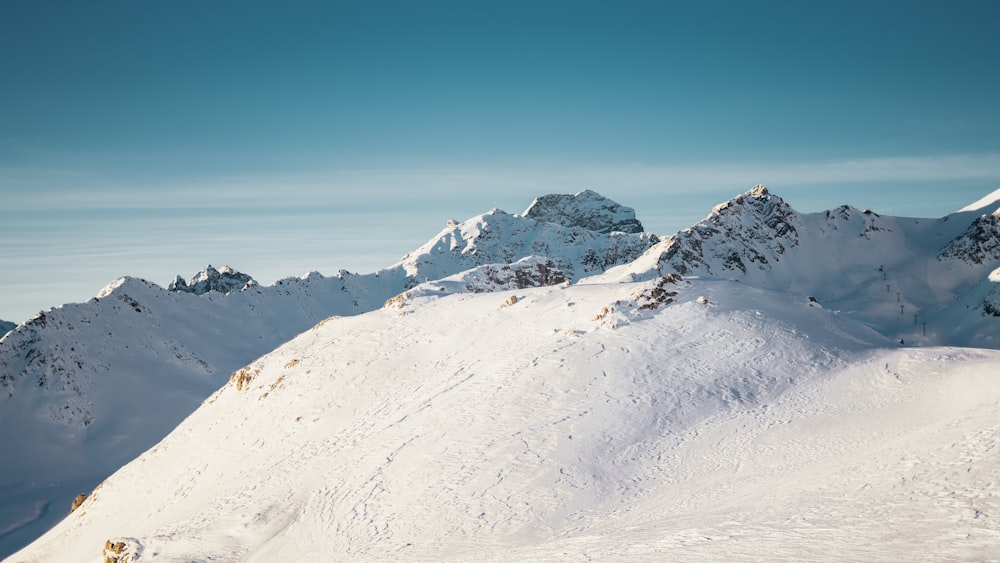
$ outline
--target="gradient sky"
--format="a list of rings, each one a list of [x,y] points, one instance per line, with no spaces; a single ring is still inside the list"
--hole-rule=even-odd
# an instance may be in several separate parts
[[[291,2],[151,0],[87,1],[7,0],[0,10],[0,318],[21,322],[54,305],[87,300],[119,275],[134,275],[165,285],[178,273],[187,277],[208,264],[233,266],[266,283],[307,272],[371,271],[390,264],[437,233],[449,218],[463,219],[494,207],[520,213],[536,195],[593,189],[634,208],[648,230],[667,235],[702,219],[714,205],[762,182],[800,211],[818,211],[846,203],[894,215],[940,217],[1000,188],[1000,2],[846,1],[423,1]]]

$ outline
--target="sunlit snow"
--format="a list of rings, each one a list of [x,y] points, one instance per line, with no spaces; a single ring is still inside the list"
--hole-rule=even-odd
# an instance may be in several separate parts
[[[846,206],[819,214],[799,214],[760,186],[714,209],[706,220],[670,237],[592,233],[496,212],[449,226],[424,246],[378,275],[313,276],[225,295],[177,293],[128,277],[95,302],[53,310],[44,323],[62,323],[59,331],[35,331],[65,360],[106,367],[106,374],[34,384],[40,371],[13,371],[2,420],[35,420],[19,438],[8,433],[3,446],[14,450],[33,437],[62,437],[17,463],[5,486],[6,535],[69,509],[50,505],[39,492],[47,480],[73,498],[84,483],[56,479],[98,466],[104,451],[125,462],[115,445],[153,439],[152,422],[180,403],[191,408],[229,378],[160,443],[99,484],[73,513],[10,561],[101,561],[107,549],[151,561],[510,560],[980,560],[1000,557],[1000,368],[1000,294],[997,290],[996,222],[976,223],[981,213],[965,212],[938,219],[893,218]],[[274,350],[218,373],[219,367],[250,352],[255,333],[272,340]],[[586,248],[622,251],[626,240],[631,258],[592,262]],[[114,350],[103,357],[93,340],[78,354],[72,342],[80,330]],[[118,322],[145,316],[169,334]],[[305,321],[315,325],[276,349],[281,337]],[[147,368],[179,351],[174,372]],[[364,299],[365,314],[332,298]],[[37,415],[53,406],[71,405],[45,420]]]

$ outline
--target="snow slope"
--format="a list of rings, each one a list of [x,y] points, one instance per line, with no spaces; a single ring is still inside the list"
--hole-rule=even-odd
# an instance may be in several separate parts
[[[385,300],[421,283],[489,264],[504,264],[542,253],[561,276],[586,275],[632,260],[659,240],[650,234],[600,233],[575,225],[577,213],[591,220],[606,207],[616,210],[607,220],[636,222],[633,212],[591,192],[553,199],[547,214],[559,224],[493,210],[463,222],[451,222],[437,236],[393,265],[376,273],[358,274],[343,271],[329,278],[315,272],[262,287],[248,275],[226,267],[216,269],[210,266],[186,281],[178,276],[167,290],[143,279],[124,277],[110,284],[88,303],[66,305],[43,312],[0,339],[0,429],[0,448],[5,454],[0,473],[0,558],[41,534],[66,513],[72,500],[163,437],[225,381],[228,374],[331,315],[353,315],[381,307]]]
[[[987,296],[995,291],[996,282],[989,279],[989,273],[1000,265],[1000,209],[990,209],[990,214],[963,212],[936,219],[891,217],[845,205],[825,212],[802,214],[762,186],[758,186],[716,207],[706,219],[685,230],[664,239],[637,260],[585,281],[594,282],[645,280],[667,273],[736,280],[759,287],[776,288],[816,298],[824,307],[838,310],[873,327],[888,337],[928,345],[953,345],[997,348],[1000,343]]]
[[[105,481],[71,516],[9,561],[100,561],[106,546],[141,555],[139,561],[362,561],[769,560],[899,560],[992,559],[1000,556],[1000,420],[1000,351],[943,347],[903,348],[861,323],[796,295],[733,281],[668,277],[641,282],[543,287],[496,293],[427,293],[360,316],[331,318],[242,369],[162,442]]]
[[[877,351],[897,345],[998,347],[1000,315],[1000,213],[986,209],[957,213],[941,219],[894,218],[845,206],[823,213],[801,215],[761,185],[715,208],[705,220],[669,238],[624,232],[638,225],[633,212],[586,190],[575,196],[539,197],[521,216],[495,210],[460,223],[452,220],[430,241],[389,268],[370,274],[306,275],[263,286],[233,269],[208,269],[188,281],[176,279],[171,292],[136,278],[121,278],[88,303],[61,307],[39,315],[0,340],[0,427],[23,429],[2,434],[0,445],[8,455],[0,481],[0,555],[20,546],[63,516],[70,501],[165,435],[235,370],[330,315],[347,317],[376,309],[388,300],[395,313],[409,316],[415,303],[449,303],[423,330],[433,334],[447,330],[448,314],[458,319],[486,315],[463,304],[488,299],[460,294],[515,290],[579,280],[578,286],[549,291],[610,296],[586,315],[606,336],[634,329],[633,314],[650,315],[680,299],[677,281],[662,274],[681,273],[701,291],[724,292],[708,301],[768,319],[792,303],[810,316],[781,317],[794,339],[770,325],[758,327],[764,337],[730,326],[726,315],[705,348],[678,344],[680,336],[641,335],[657,350],[615,359],[647,362],[627,369],[637,374],[651,365],[676,365],[671,386],[697,395],[706,385],[685,380],[705,371],[698,364],[716,364],[745,378],[725,383],[741,397],[778,396],[784,387],[772,381],[744,388],[751,366],[770,368],[776,346],[790,355],[773,369],[783,377],[816,372],[819,379],[852,377],[860,355],[873,354],[892,364],[895,352]],[[535,344],[508,339],[536,333],[529,325],[504,326],[523,335],[496,334],[491,321],[465,328],[486,336],[469,342],[462,335],[409,353],[415,365],[453,345],[461,352],[449,369],[474,372],[474,357],[493,357],[483,348],[495,345],[513,358]],[[363,363],[386,377],[414,367],[367,357]],[[556,322],[562,308],[531,306],[538,323]],[[694,404],[695,420],[718,416],[718,403]],[[640,293],[644,298],[622,313],[622,293]],[[962,366],[960,359],[990,352],[942,353]],[[387,335],[382,337],[388,350],[410,345]],[[385,313],[376,311],[353,320],[364,325]],[[523,301],[503,299],[511,310],[529,309]],[[816,333],[819,349],[800,339]],[[685,415],[669,424],[696,424]],[[562,336],[590,334],[574,327]],[[381,424],[363,417],[351,424]],[[415,332],[406,337],[418,343],[423,337]],[[731,346],[720,335],[737,335]]]

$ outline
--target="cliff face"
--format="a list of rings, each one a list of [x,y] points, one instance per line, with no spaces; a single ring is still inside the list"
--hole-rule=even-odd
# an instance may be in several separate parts
[[[552,223],[568,227],[579,227],[587,230],[605,234],[613,232],[621,232],[635,234],[643,232],[642,224],[638,221],[632,208],[623,206],[591,190],[585,190],[574,195],[562,194],[552,194],[536,198],[522,215],[539,221]]]
[[[243,289],[246,285],[257,283],[248,275],[237,271],[225,265],[220,271],[210,265],[186,281],[179,275],[168,286],[168,291],[178,291],[201,295],[213,291],[225,294]]]

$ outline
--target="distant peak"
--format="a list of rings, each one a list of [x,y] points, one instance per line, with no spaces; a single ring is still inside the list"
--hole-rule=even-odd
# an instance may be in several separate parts
[[[784,201],[778,196],[770,193],[764,184],[757,184],[747,191],[739,195],[728,201],[719,204],[713,207],[713,212],[722,214],[735,212],[735,210],[744,208],[745,204],[750,204],[751,208],[761,211],[774,206],[785,206]]]
[[[168,291],[183,292],[199,295],[214,291],[222,293],[228,293],[241,290],[248,284],[254,283],[253,278],[232,268],[227,265],[218,270],[209,264],[205,269],[199,272],[186,281],[178,274],[168,287]]]
[[[108,284],[103,288],[99,291],[96,297],[99,299],[105,297],[109,295],[116,289],[126,283],[128,276],[123,276],[116,279]]]
[[[549,194],[535,199],[524,212],[523,216],[541,221],[553,223],[568,227],[579,227],[600,233],[608,233],[616,231],[628,233],[643,233],[643,227],[635,217],[634,209],[619,204],[594,191],[587,189],[574,194]]]

